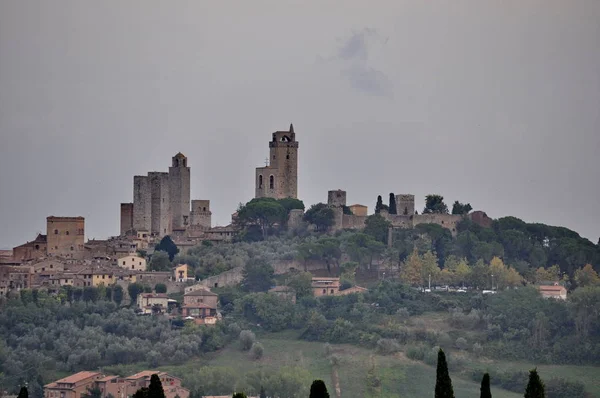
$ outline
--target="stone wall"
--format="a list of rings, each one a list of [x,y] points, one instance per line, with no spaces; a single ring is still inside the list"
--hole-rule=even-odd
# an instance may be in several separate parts
[[[343,214],[342,217],[342,229],[361,229],[365,227],[366,219],[367,221],[368,216],[364,216],[350,215]]]
[[[210,200],[192,200],[192,209],[190,215],[190,226],[194,227],[197,230],[203,230],[211,228],[212,218],[212,213],[210,210]]]
[[[419,215],[414,215],[413,220],[413,226],[421,224],[437,224],[441,226],[450,230],[453,236],[456,236],[457,232],[456,229],[456,225],[463,219],[463,215],[439,214],[423,214]]]
[[[134,202],[133,201],[134,217],[133,223],[135,231],[151,231],[151,195],[149,179],[147,176],[134,176],[134,190],[133,194]]]
[[[288,228],[296,228],[301,225],[303,221],[304,211],[301,209],[293,209],[289,211],[288,220]]]

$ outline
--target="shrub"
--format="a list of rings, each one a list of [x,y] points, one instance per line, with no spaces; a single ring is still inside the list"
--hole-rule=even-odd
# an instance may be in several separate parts
[[[418,346],[413,346],[408,348],[406,352],[406,356],[410,359],[415,360],[423,360],[423,359],[425,355],[426,348],[424,346],[420,345]]]
[[[227,328],[227,332],[231,337],[235,338],[239,337],[241,330],[240,326],[236,323],[235,322],[230,324],[229,324]]]
[[[438,334],[437,339],[437,344],[444,349],[449,349],[452,345],[452,340],[450,336],[446,332],[442,332]]]
[[[457,338],[455,344],[457,348],[461,350],[465,350],[468,348],[468,344],[466,339],[462,337],[458,337],[460,338]]]
[[[332,353],[332,349],[331,344],[327,343],[325,343],[324,346],[324,353],[326,357],[330,356]]]
[[[239,338],[242,350],[245,351],[250,350],[253,344],[255,343],[256,339],[255,335],[252,331],[248,330],[242,330],[239,335]]]
[[[407,308],[403,307],[401,308],[400,308],[396,311],[396,315],[399,317],[402,322],[406,322],[409,319],[410,315],[410,314]]]
[[[379,339],[377,342],[377,351],[382,354],[392,354],[396,352],[400,351],[400,344],[394,339]]]
[[[253,360],[257,360],[262,358],[264,352],[264,348],[261,343],[257,342],[256,342],[254,343],[253,343],[250,350],[250,354]]]
[[[483,352],[483,348],[481,344],[477,343],[473,344],[472,352],[477,356],[481,356],[481,355]]]

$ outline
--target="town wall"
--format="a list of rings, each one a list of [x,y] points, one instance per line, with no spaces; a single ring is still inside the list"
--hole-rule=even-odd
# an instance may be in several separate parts
[[[441,226],[450,230],[453,236],[456,236],[457,232],[456,227],[459,222],[463,219],[463,215],[439,214],[423,214],[419,215],[413,215],[413,226],[421,224],[437,224]]]
[[[120,208],[120,236],[124,236],[133,231],[133,203],[121,203]]]
[[[368,216],[364,216],[350,215],[343,214],[342,217],[342,229],[361,229],[365,227],[366,219],[367,221]]]
[[[468,216],[471,221],[480,226],[486,228],[490,228],[492,225],[493,221],[485,212],[481,211],[474,211],[468,214]]]
[[[134,218],[133,223],[135,231],[144,231],[151,232],[151,195],[150,182],[148,176],[134,176],[134,191],[133,195],[134,199]]]
[[[74,258],[78,258],[80,254],[84,253],[85,230],[83,217],[61,217],[49,216],[47,219],[47,255],[59,255]]]
[[[150,181],[151,197],[151,233],[161,236],[168,235],[171,233],[171,218],[170,185],[169,173],[161,172],[150,172],[148,175]]]

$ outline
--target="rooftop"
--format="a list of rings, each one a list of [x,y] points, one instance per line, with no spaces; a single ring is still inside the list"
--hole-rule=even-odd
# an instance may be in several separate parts
[[[65,378],[58,380],[54,383],[51,384],[74,384],[80,381],[97,376],[98,376],[102,375],[98,372],[85,371],[81,371],[81,372],[76,373]]]
[[[184,294],[184,296],[189,296],[187,297],[194,296],[216,296],[218,295],[214,293],[205,288],[199,288],[201,289],[194,290],[190,292]]]

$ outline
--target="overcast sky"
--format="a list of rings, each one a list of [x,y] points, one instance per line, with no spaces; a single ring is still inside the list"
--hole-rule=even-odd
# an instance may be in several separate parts
[[[326,200],[328,189],[347,189],[349,204],[364,203],[372,212],[378,193],[386,200],[390,192],[415,194],[421,211],[426,193],[441,193],[449,205],[455,200],[465,201],[495,218],[512,214],[527,221],[567,226],[595,242],[600,235],[599,187],[600,151],[600,1],[596,0],[302,1],[50,1],[0,0],[0,247],[10,248],[31,239],[44,230],[47,215],[86,217],[86,238],[105,238],[119,233],[119,203],[133,201],[133,176],[168,169],[173,154],[182,151],[192,169],[192,199],[211,199],[214,225],[226,225],[238,204],[254,197],[254,167],[264,165],[271,133],[294,124],[299,144],[299,195],[307,205]]]

